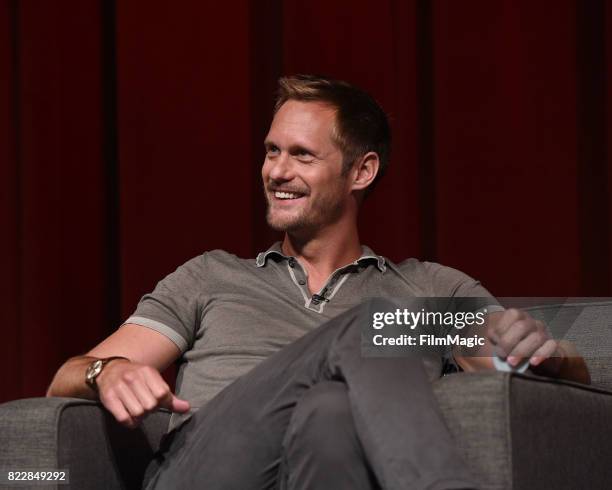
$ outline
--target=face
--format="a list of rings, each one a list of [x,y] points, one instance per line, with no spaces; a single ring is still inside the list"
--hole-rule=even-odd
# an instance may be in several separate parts
[[[304,102],[290,100],[283,104],[274,117],[268,134],[265,140],[266,157],[262,170],[264,190],[268,204],[267,219],[268,223],[273,229],[284,232],[313,231],[339,220],[345,211],[350,191],[347,176],[342,176],[342,153],[331,138],[335,119],[335,111],[327,105],[316,102]]]

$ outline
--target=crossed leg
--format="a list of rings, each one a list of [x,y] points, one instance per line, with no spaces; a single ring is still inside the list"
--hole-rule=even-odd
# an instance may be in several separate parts
[[[390,490],[476,488],[473,478],[458,454],[441,418],[424,365],[424,359],[416,356],[397,358],[370,358],[361,356],[361,325],[376,311],[392,311],[396,306],[384,300],[372,300],[333,319],[282,349],[228,386],[170,436],[167,449],[158,456],[156,472],[149,482],[148,489],[203,488],[210,490],[240,490],[277,488],[285,438],[296,406],[308,392],[321,382],[334,381],[344,384],[352,418],[351,423],[367,463],[366,470],[372,472],[381,487]]]
[[[345,383],[334,381],[322,381],[311,388],[304,394],[295,407],[283,442],[283,456],[279,478],[279,489],[284,490],[331,489],[375,490],[380,488],[370,467],[356,432]]]

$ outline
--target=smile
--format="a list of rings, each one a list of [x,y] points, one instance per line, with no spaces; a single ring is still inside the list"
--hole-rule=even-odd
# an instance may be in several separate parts
[[[294,193],[290,192],[286,192],[276,191],[274,193],[275,198],[283,200],[289,200],[298,199],[304,196],[301,194]]]

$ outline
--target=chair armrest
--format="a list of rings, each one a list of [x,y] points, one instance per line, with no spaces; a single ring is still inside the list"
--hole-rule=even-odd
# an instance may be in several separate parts
[[[122,426],[97,402],[70,398],[33,398],[13,401],[0,405],[0,469],[70,469],[70,485],[57,486],[61,489],[72,488],[84,489],[105,488],[140,488],[145,469],[157,449],[168,425],[170,414],[166,411],[160,411],[150,414],[137,429],[128,429]]]
[[[506,374],[494,372],[460,373],[445,376],[433,383],[433,389],[446,424],[457,446],[459,452],[484,489],[512,489],[512,459],[509,417],[509,388],[511,377]]]
[[[522,490],[547,488],[564,489],[587,488],[607,488],[612,478],[612,467],[609,463],[612,458],[612,393],[605,390],[569,382],[527,375],[493,372],[463,373],[446,376],[434,383],[434,391],[444,418],[462,456],[482,483],[482,489],[507,489]]]
[[[541,377],[514,376],[511,383],[510,420],[512,435],[513,481],[515,489],[540,489],[544,488],[567,489],[585,488],[594,489],[610,488],[612,478],[612,393],[604,389]]]

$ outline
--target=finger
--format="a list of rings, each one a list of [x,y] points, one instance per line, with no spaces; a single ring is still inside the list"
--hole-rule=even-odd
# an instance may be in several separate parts
[[[115,388],[119,398],[128,412],[135,420],[136,423],[140,417],[144,414],[144,409],[136,397],[133,393],[130,387],[123,383],[119,383]]]
[[[524,318],[524,313],[520,310],[511,308],[505,311],[501,316],[489,329],[489,336],[491,340],[494,344],[498,344],[500,340],[506,331],[515,323],[520,320]]]
[[[151,411],[158,405],[158,401],[153,395],[148,385],[146,375],[148,368],[144,367],[137,370],[126,372],[123,377],[124,381],[131,390],[146,413]]]
[[[126,409],[120,399],[113,395],[109,395],[107,396],[101,396],[100,400],[106,408],[115,418],[119,423],[130,428],[137,426],[135,420],[131,417]]]
[[[171,411],[182,413],[186,412],[190,409],[190,405],[188,401],[179,398],[174,395],[167,384],[159,373],[159,372],[152,368],[143,372],[149,388],[156,399],[158,405]]]
[[[554,339],[550,339],[534,352],[530,359],[530,364],[534,366],[538,365],[548,358],[553,357],[557,350],[557,343]]]
[[[143,371],[144,378],[151,393],[154,398],[159,406],[162,401],[167,399],[169,394],[171,393],[170,389],[168,385],[158,371],[152,368]]]
[[[187,412],[190,408],[190,404],[185,400],[183,400],[177,397],[170,391],[165,398],[160,401],[159,406],[167,409],[173,412],[183,413]]]
[[[171,407],[172,412],[184,413],[190,410],[190,405],[188,401],[179,398],[172,394]]]
[[[519,320],[506,329],[504,333],[500,337],[496,347],[496,351],[499,356],[503,358],[509,356],[519,343],[525,339],[535,328],[535,326],[524,320]]]
[[[158,404],[158,400],[154,397],[151,391],[148,386],[144,380],[138,380],[131,385],[132,390],[141,405],[146,412],[150,412],[156,408]]]
[[[507,358],[508,363],[512,365],[518,364],[522,358],[529,358],[548,340],[543,333],[538,331],[531,331],[527,336],[514,346]]]

